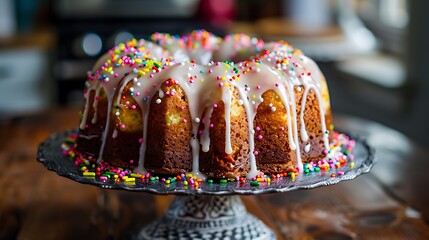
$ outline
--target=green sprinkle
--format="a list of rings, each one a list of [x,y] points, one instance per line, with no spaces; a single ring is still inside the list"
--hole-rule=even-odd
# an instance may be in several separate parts
[[[150,176],[150,181],[155,181],[156,179],[156,178],[152,176],[151,178]]]
[[[227,179],[220,179],[220,183],[227,183]]]
[[[308,168],[304,170],[304,173],[309,173],[310,171]]]
[[[319,167],[315,167],[315,171],[318,172],[320,171],[320,168]]]
[[[117,173],[111,172],[106,172],[104,173],[112,176],[116,174]]]
[[[251,181],[250,184],[252,186],[260,186],[260,183],[257,181]]]
[[[233,178],[229,178],[228,181],[233,182],[235,182],[235,179]]]
[[[211,184],[213,183],[213,180],[212,179],[208,179],[208,181],[207,182]]]
[[[101,175],[104,176],[110,179],[111,177],[111,175],[107,174],[106,175],[105,173]]]
[[[171,183],[174,183],[175,182],[177,178],[175,177],[174,176],[171,180]]]

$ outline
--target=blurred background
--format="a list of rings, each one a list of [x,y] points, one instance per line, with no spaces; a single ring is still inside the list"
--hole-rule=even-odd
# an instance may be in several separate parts
[[[301,49],[318,62],[328,81],[334,113],[352,115],[382,123],[403,133],[428,148],[429,122],[429,83],[428,50],[429,36],[429,16],[426,12],[429,7],[428,1],[391,0],[215,0],[51,0],[0,0],[0,124],[6,124],[38,111],[57,107],[82,104],[82,94],[86,73],[101,54],[116,44],[132,38],[146,38],[155,31],[179,34],[202,28],[222,36],[229,33],[243,32],[269,41],[284,39]]]

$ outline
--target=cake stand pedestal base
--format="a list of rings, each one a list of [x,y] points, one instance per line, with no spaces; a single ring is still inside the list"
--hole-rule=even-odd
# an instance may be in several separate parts
[[[152,223],[140,231],[137,239],[262,239],[276,239],[274,232],[269,228],[259,219],[248,213],[239,196],[222,196],[197,195],[193,196],[178,196],[173,200],[166,213],[162,218]]]

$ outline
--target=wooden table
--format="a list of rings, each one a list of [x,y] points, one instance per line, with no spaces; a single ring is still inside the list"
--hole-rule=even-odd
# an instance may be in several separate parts
[[[426,185],[429,181],[429,167],[428,150],[421,148],[397,132],[375,123],[360,119],[344,116],[335,116],[336,126],[367,138],[371,145],[377,149],[378,162],[371,172],[352,181],[345,182],[332,186],[286,193],[241,197],[249,211],[261,219],[274,230],[278,239],[429,239],[429,193]],[[83,185],[59,176],[47,170],[35,160],[38,144],[53,133],[76,127],[78,123],[78,110],[74,108],[51,110],[14,120],[7,124],[0,125],[0,164],[2,170],[0,176],[0,239],[128,239],[142,226],[150,222],[162,214],[174,196],[161,196],[143,193],[109,190],[103,190],[93,186]]]

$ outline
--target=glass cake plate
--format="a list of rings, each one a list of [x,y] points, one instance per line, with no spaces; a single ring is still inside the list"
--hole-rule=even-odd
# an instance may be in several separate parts
[[[73,130],[56,133],[52,135],[38,146],[37,160],[44,165],[47,169],[55,172],[59,175],[80,183],[94,185],[106,189],[118,189],[132,191],[146,192],[156,194],[173,194],[180,195],[175,198],[164,216],[160,219],[145,227],[136,235],[137,239],[225,239],[276,239],[275,234],[260,220],[247,212],[238,195],[250,195],[285,192],[303,189],[308,189],[336,184],[342,181],[353,179],[362,174],[369,172],[375,162],[375,152],[364,139],[353,138],[356,143],[352,151],[354,166],[347,164],[339,169],[301,174],[294,179],[287,177],[274,179],[268,184],[264,182],[259,186],[252,186],[248,180],[243,184],[238,182],[214,183],[203,182],[196,188],[184,185],[182,181],[177,181],[170,184],[166,184],[160,181],[138,180],[130,184],[125,182],[116,183],[112,180],[103,181],[98,178],[89,178],[82,175],[78,168],[68,156],[64,155],[61,146],[66,138],[78,130]]]

